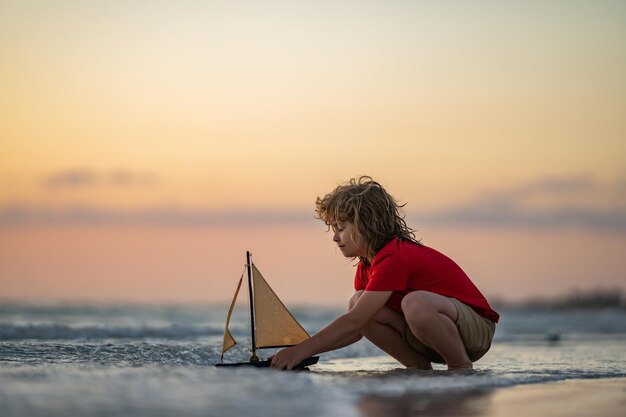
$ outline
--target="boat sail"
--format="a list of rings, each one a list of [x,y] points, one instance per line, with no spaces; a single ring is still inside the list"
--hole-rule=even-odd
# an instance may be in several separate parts
[[[257,354],[257,349],[287,347],[295,345],[311,337],[289,311],[271,288],[260,272],[250,259],[251,254],[248,250],[246,254],[246,268],[248,275],[248,285],[250,300],[251,341],[251,356],[249,362],[237,363],[219,363],[215,366],[230,366],[251,365],[259,367],[267,367],[271,364],[269,360],[260,360]],[[243,273],[238,284],[227,315],[221,355],[221,361],[223,361],[224,353],[237,344],[229,329],[230,320],[243,280]],[[318,357],[310,357],[300,363],[293,369],[300,369],[317,362]]]

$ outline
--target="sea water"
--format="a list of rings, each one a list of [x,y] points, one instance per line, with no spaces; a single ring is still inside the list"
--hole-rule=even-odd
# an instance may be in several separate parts
[[[429,397],[443,394],[483,392],[504,387],[570,379],[626,377],[626,311],[618,308],[588,311],[571,310],[563,311],[503,310],[492,348],[486,356],[475,364],[476,373],[465,375],[449,375],[441,365],[429,372],[406,369],[365,340],[343,349],[321,355],[320,362],[308,372],[288,372],[247,368],[227,369],[214,367],[219,360],[227,306],[146,306],[134,305],[20,304],[0,303],[0,416],[64,416],[68,415],[125,416],[361,416],[363,399],[383,398],[393,401],[407,395]],[[245,361],[249,356],[249,322],[244,310],[235,312],[230,330],[239,342],[225,357],[226,362]],[[308,307],[291,310],[309,332],[314,333],[342,312],[338,309]]]

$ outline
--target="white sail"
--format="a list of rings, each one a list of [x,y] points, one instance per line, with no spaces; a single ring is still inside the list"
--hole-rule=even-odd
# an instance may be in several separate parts
[[[237,286],[233,299],[231,303],[226,322],[222,348],[221,359],[223,360],[224,353],[237,344],[237,343],[232,335],[229,330],[229,324],[230,320],[237,298],[242,283],[243,277],[243,273]]]
[[[251,264],[254,289],[254,303],[256,335],[256,344],[258,348],[282,347],[295,345],[311,337],[284,305],[265,280],[254,264]]]

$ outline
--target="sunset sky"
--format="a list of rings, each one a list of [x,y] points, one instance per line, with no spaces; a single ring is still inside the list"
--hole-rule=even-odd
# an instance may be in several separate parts
[[[406,205],[407,220],[426,244],[441,250],[460,264],[488,297],[512,300],[600,288],[626,288],[626,2],[620,1],[378,1],[106,1],[0,1],[0,299],[51,301],[64,300],[210,302],[227,301],[243,268],[245,250],[252,250],[256,264],[286,303],[342,304],[352,291],[353,266],[335,248],[323,224],[314,218],[314,200],[355,175],[370,174]]]

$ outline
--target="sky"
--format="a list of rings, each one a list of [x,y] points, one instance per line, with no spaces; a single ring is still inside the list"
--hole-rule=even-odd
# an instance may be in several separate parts
[[[344,304],[352,291],[353,263],[341,258],[323,224],[314,218],[314,200],[355,175],[371,175],[405,205],[406,219],[426,244],[442,251],[460,264],[489,298],[511,300],[606,288],[626,289],[626,3],[620,1],[383,1],[225,1],[0,1],[0,299],[48,301],[219,302],[228,300],[242,270],[246,250],[285,302],[316,304]]]

